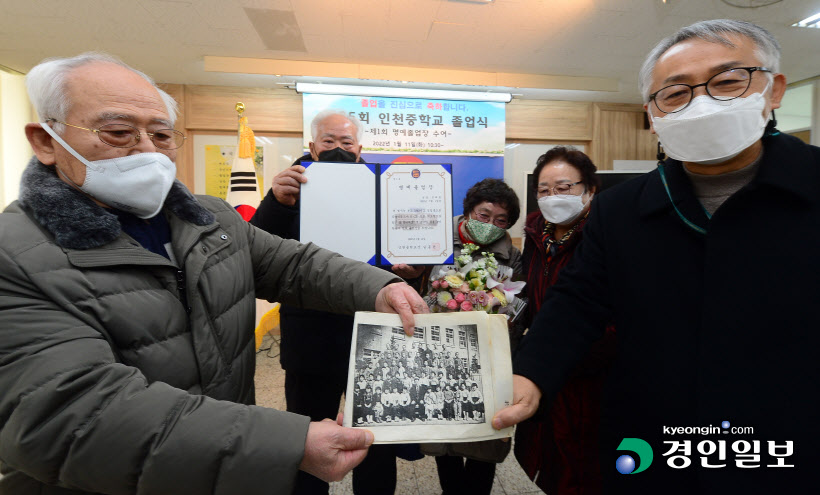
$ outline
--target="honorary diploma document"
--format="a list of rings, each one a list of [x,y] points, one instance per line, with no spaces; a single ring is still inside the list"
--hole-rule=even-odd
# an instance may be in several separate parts
[[[415,265],[445,263],[453,254],[452,188],[450,171],[442,165],[397,165],[386,167],[380,174],[381,208],[381,238],[382,254],[390,264],[403,263]]]
[[[308,182],[302,185],[300,204],[300,242],[311,242],[350,258],[376,265],[390,265],[405,263],[415,265],[453,263],[452,182],[451,166],[447,164],[375,164],[314,162],[305,164]]]

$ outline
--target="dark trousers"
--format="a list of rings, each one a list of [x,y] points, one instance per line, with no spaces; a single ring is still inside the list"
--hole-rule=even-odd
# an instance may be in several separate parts
[[[396,446],[388,444],[372,445],[365,459],[353,471],[352,487],[354,495],[391,495],[395,493],[397,483],[396,454]]]
[[[314,421],[320,421],[325,418],[336,419],[341,398],[346,388],[347,376],[317,375],[286,371],[285,384],[286,411],[308,416]],[[396,458],[391,445],[373,445],[370,449],[366,459],[353,470],[353,492],[358,495],[392,494],[395,490],[396,482]],[[329,484],[303,471],[298,471],[293,493],[300,495],[329,494]]]
[[[443,455],[435,457],[440,484],[443,491],[442,495],[468,494],[473,495],[490,495],[493,484],[496,464],[468,459],[456,456]]]

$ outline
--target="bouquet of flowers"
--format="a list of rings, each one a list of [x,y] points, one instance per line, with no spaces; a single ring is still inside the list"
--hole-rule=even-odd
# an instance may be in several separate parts
[[[525,282],[515,282],[511,280],[513,273],[512,268],[498,265],[493,253],[481,252],[482,257],[474,260],[472,254],[479,249],[478,245],[470,243],[465,245],[460,256],[455,257],[455,267],[441,267],[431,274],[431,285],[432,289],[425,299],[432,312],[483,311],[492,314],[507,314],[511,322],[521,313],[527,303],[515,296],[525,287]]]

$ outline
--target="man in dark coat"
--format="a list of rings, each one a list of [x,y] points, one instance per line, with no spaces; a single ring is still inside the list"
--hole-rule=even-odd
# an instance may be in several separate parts
[[[552,399],[575,364],[610,321],[618,328],[618,355],[605,391],[601,429],[601,457],[605,493],[799,493],[815,483],[810,477],[818,463],[817,385],[820,381],[816,355],[820,340],[815,309],[820,293],[820,150],[774,129],[773,110],[780,106],[786,78],[778,72],[780,46],[770,33],[748,22],[725,20],[699,22],[662,41],[649,56],[641,73],[645,109],[668,157],[655,171],[602,194],[594,202],[579,250],[544,299],[542,307],[514,359],[514,405],[496,415],[493,425],[502,428],[531,416]]]
[[[352,331],[352,317],[321,311],[307,310],[284,304],[281,309],[280,327],[282,335],[280,361],[286,373],[285,391],[288,410],[313,417],[334,417],[346,385],[349,353]],[[306,181],[301,161],[339,161],[354,162],[359,160],[361,147],[358,141],[359,125],[351,118],[337,112],[329,111],[318,114],[311,125],[313,140],[310,144],[310,152],[296,160],[292,166],[276,176],[270,189],[250,222],[261,229],[286,239],[299,239],[299,205],[300,185]]]
[[[285,394],[287,411],[305,415],[317,421],[327,417],[336,417],[340,401],[346,387],[353,323],[352,316],[300,308],[283,304],[280,313],[281,343],[280,361],[285,373]],[[249,223],[285,239],[300,239],[299,201],[301,185],[307,181],[303,174],[305,169],[300,163],[313,161],[336,162],[361,162],[361,126],[356,118],[331,108],[314,116],[311,127],[313,141],[308,144],[310,152],[296,160],[292,166],[275,176],[271,187]],[[370,487],[383,487],[383,491],[393,491],[396,481],[395,458],[378,451],[392,451],[392,446],[378,446],[354,474],[354,492],[362,493],[361,485],[366,483]],[[298,472],[294,494],[328,493],[329,487],[327,483],[307,473]],[[384,355],[388,366],[392,366],[394,352],[388,351],[390,356]],[[388,377],[384,376],[386,390],[394,385]],[[351,199],[340,195],[343,202]]]
[[[426,391],[419,383],[419,379],[416,375],[413,380],[413,385],[410,387],[409,392],[410,397],[413,408],[410,418],[414,420],[419,418],[424,407],[423,400],[424,394]]]

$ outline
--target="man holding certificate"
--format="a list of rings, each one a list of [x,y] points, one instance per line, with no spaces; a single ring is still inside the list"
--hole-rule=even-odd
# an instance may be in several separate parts
[[[346,387],[353,320],[351,316],[281,305],[281,346],[280,361],[285,373],[286,411],[307,415],[314,421],[336,417],[342,395]],[[362,129],[358,120],[342,111],[328,109],[317,114],[311,124],[312,140],[309,144],[309,152],[295,161],[294,165],[275,176],[270,189],[250,222],[260,228],[285,239],[300,239],[300,205],[301,187],[307,182],[301,162],[360,162]],[[368,468],[379,455],[368,455],[362,464],[354,470],[353,484],[355,493],[367,492],[375,487],[395,487],[395,466]],[[302,494],[328,493],[328,483],[299,471],[294,492]],[[355,199],[340,194],[338,200],[343,202]],[[389,393],[385,389],[380,402],[387,408],[384,397]]]

